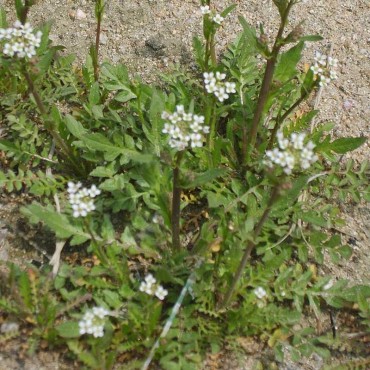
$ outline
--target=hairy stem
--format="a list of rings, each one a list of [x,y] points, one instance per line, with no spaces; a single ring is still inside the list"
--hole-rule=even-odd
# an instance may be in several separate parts
[[[264,212],[254,230],[252,240],[248,242],[246,247],[241,261],[235,274],[232,282],[223,300],[219,306],[219,308],[223,308],[227,306],[234,291],[237,284],[241,278],[241,277],[251,253],[256,246],[255,240],[259,235],[265,222],[266,222],[271,211],[273,205],[279,197],[280,185],[276,185],[273,189],[270,199],[266,208]]]

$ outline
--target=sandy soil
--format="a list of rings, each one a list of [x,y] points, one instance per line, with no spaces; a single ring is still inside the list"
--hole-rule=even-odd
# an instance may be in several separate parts
[[[315,49],[329,52],[340,61],[339,79],[323,90],[320,99],[316,101],[321,112],[316,122],[329,120],[335,122],[334,136],[370,136],[369,120],[370,114],[369,94],[370,66],[370,2],[366,0],[304,0],[294,9],[291,21],[293,26],[304,20],[305,33],[321,34],[325,40],[319,43],[309,44],[305,56],[305,62],[311,63]],[[126,63],[131,73],[140,75],[148,82],[155,80],[157,72],[166,72],[170,63],[191,64],[191,40],[194,35],[201,35],[201,17],[198,0],[109,0],[107,4],[103,27],[101,50],[103,57],[113,61]],[[55,44],[63,44],[67,51],[76,53],[80,61],[84,58],[94,37],[95,27],[92,1],[80,0],[39,0],[29,13],[32,23],[53,22],[51,37]],[[339,267],[328,264],[323,272],[365,283],[369,282],[370,250],[370,211],[367,204],[356,205],[340,204],[346,224],[342,230],[344,240],[355,239],[352,259]],[[218,39],[219,50],[223,49],[241,28],[236,17],[242,15],[250,24],[255,25],[261,22],[272,38],[276,31],[277,15],[271,0],[236,0],[237,8],[226,20]],[[9,247],[9,236],[14,236],[14,227],[10,230],[7,226],[11,209],[7,198],[3,197],[0,224],[0,259],[43,259],[41,253],[31,247],[26,251]],[[0,369],[62,369],[63,365],[54,360],[25,363],[17,363],[0,351]],[[359,163],[369,158],[369,142],[350,155]],[[305,364],[287,365],[286,369],[319,369],[319,363],[315,362]],[[0,0],[0,5],[4,6],[10,18],[14,20],[13,0]],[[232,2],[217,0],[217,9],[222,10]],[[254,365],[246,360],[243,369],[252,369]],[[237,365],[224,365],[230,370]]]

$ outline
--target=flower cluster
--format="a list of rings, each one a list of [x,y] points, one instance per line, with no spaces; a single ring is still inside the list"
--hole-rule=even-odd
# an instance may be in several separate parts
[[[168,292],[168,291],[164,289],[161,285],[157,284],[156,285],[156,280],[153,276],[152,274],[148,274],[145,278],[143,282],[141,282],[139,289],[142,292],[144,292],[149,295],[155,295],[158,299],[162,300],[167,296]]]
[[[105,316],[109,315],[109,311],[102,307],[94,307],[93,309],[86,312],[83,317],[81,321],[79,321],[79,331],[80,335],[87,334],[92,334],[95,338],[104,336],[104,332]]]
[[[221,25],[224,20],[224,16],[223,18],[220,14],[213,14],[212,19],[213,22],[219,25]],[[203,6],[200,7],[200,8],[202,15],[212,14],[209,6],[207,5]]]
[[[95,210],[95,206],[92,198],[94,198],[102,192],[93,184],[90,189],[85,188],[81,188],[82,185],[79,181],[76,185],[72,182],[68,182],[68,188],[67,190],[69,194],[69,201],[72,207],[73,211],[73,216],[77,218],[81,216],[84,217],[89,213],[94,210]]]
[[[258,299],[260,299],[264,298],[267,294],[265,290],[261,287],[258,287],[253,291],[255,295],[256,295]]]
[[[305,146],[304,142],[306,134],[302,133],[298,134],[296,133],[292,133],[290,139],[285,138],[281,131],[277,133],[277,136],[279,148],[274,148],[276,149],[266,151],[266,157],[269,158],[263,162],[270,167],[277,165],[283,168],[284,173],[290,175],[296,166],[300,166],[300,169],[308,169],[318,158],[314,151],[315,146],[310,140]]]
[[[170,135],[169,145],[173,148],[175,148],[180,151],[186,149],[189,145],[191,148],[202,147],[204,139],[204,134],[209,133],[209,127],[203,125],[204,121],[204,117],[189,113],[185,113],[183,105],[176,105],[176,112],[171,114],[167,112],[162,112],[162,119],[168,120],[171,123],[165,123],[162,132]]]
[[[226,73],[215,72],[217,73],[209,72],[205,72],[203,75],[204,79],[205,87],[208,93],[213,93],[218,99],[221,102],[229,98],[229,93],[236,93],[236,84],[232,82],[226,82],[222,81],[226,78]]]
[[[40,46],[42,34],[41,30],[34,34],[33,29],[28,22],[23,25],[20,21],[16,21],[13,28],[0,29],[0,41],[5,39],[5,43],[3,49],[3,53],[8,56],[11,57],[15,56],[19,58],[24,58],[26,57],[31,58],[36,55],[36,48]]]
[[[320,80],[319,85],[322,86],[326,86],[333,80],[338,78],[337,73],[334,68],[338,67],[338,60],[329,56],[324,55],[319,52],[316,52],[314,60],[315,60],[315,64],[311,68],[315,76],[318,75]]]

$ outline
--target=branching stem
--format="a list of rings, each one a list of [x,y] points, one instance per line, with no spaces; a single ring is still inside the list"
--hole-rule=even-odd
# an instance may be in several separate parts
[[[259,125],[263,112],[269,93],[276,65],[277,60],[280,50],[283,45],[282,38],[287,22],[288,16],[291,9],[294,4],[294,1],[290,1],[285,10],[281,15],[281,20],[278,32],[271,52],[267,62],[263,79],[257,103],[257,106],[253,117],[250,134],[248,138],[247,147],[247,155],[244,160],[248,163],[252,152],[255,147]]]

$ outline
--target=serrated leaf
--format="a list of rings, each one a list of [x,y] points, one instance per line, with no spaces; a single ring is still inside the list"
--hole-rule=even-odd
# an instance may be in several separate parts
[[[103,135],[99,133],[95,133],[91,134],[87,134],[80,138],[90,149],[95,150],[103,151],[108,155],[110,160],[114,160],[118,155],[124,156],[126,160],[131,160],[138,163],[147,163],[152,160],[152,156],[148,154],[143,154],[135,150],[130,149],[118,146],[114,144]]]
[[[304,42],[299,42],[299,43],[281,55],[278,61],[274,75],[274,79],[281,82],[285,82],[295,76],[296,72],[297,72],[296,67],[301,58],[302,51],[304,46]]]
[[[240,16],[238,18],[243,28],[243,42],[245,43],[246,47],[251,48],[255,53],[258,52],[258,46],[257,48],[258,43],[258,39],[257,38],[255,29],[249,25],[249,24],[244,17]]]
[[[90,235],[84,232],[78,228],[70,224],[68,219],[65,215],[57,213],[56,212],[43,207],[36,203],[35,203],[23,208],[22,206],[21,211],[22,213],[30,218],[33,222],[37,221],[41,221],[47,225],[51,230],[55,232],[57,237],[63,239],[68,238],[73,235],[78,235],[85,238],[90,239]]]

